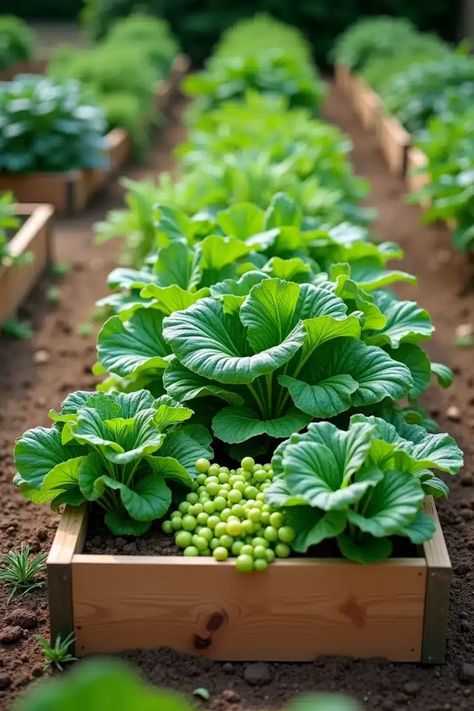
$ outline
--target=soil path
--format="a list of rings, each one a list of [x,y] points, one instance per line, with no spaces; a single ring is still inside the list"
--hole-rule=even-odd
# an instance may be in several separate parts
[[[325,111],[328,119],[340,125],[355,140],[354,159],[357,173],[371,181],[372,191],[369,203],[380,210],[375,229],[383,239],[400,242],[406,251],[405,268],[419,276],[419,287],[400,290],[404,297],[416,299],[431,312],[438,331],[430,348],[433,357],[452,366],[458,375],[454,387],[446,392],[434,388],[425,401],[431,413],[439,419],[441,428],[451,432],[465,449],[468,463],[461,477],[454,482],[451,500],[440,505],[441,517],[454,567],[447,660],[441,667],[393,664],[379,660],[320,659],[310,664],[271,664],[252,669],[255,686],[246,682],[249,672],[247,664],[223,664],[187,657],[168,650],[138,651],[126,655],[151,682],[191,692],[198,687],[207,687],[213,696],[207,707],[215,711],[237,711],[255,709],[280,709],[287,699],[305,690],[343,690],[353,694],[370,710],[467,711],[474,708],[474,666],[470,666],[474,648],[473,592],[474,580],[471,561],[474,544],[474,481],[469,444],[474,427],[474,374],[471,367],[472,351],[455,349],[453,342],[456,325],[474,319],[473,270],[466,258],[451,251],[448,230],[421,227],[419,209],[406,206],[403,187],[398,179],[390,177],[371,136],[364,132],[345,99],[333,89]],[[56,405],[70,389],[94,387],[94,380],[89,374],[95,355],[94,337],[80,338],[74,329],[89,316],[94,301],[104,293],[106,274],[115,264],[119,245],[111,243],[99,249],[91,245],[91,223],[119,201],[120,191],[114,188],[79,220],[61,221],[57,226],[58,257],[72,261],[74,267],[62,283],[62,302],[54,308],[43,299],[44,285],[34,293],[26,306],[37,330],[33,342],[0,341],[0,490],[2,497],[0,552],[4,552],[26,540],[38,550],[47,550],[58,518],[52,513],[24,502],[9,483],[14,472],[11,452],[12,442],[22,429],[47,422],[47,408]],[[44,673],[34,633],[47,633],[46,597],[43,591],[5,608],[5,595],[0,592],[0,615],[6,615],[0,630],[0,707],[4,709],[34,679]],[[175,123],[162,134],[150,165],[134,173],[134,177],[169,167],[169,149],[183,138],[183,128]],[[33,354],[43,348],[49,356],[45,365],[34,365]],[[446,418],[447,409],[454,405],[459,409],[459,422]],[[6,628],[16,640],[7,643]]]

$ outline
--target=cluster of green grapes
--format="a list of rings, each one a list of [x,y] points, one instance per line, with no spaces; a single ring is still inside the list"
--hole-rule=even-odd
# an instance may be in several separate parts
[[[175,536],[175,544],[183,549],[185,556],[212,556],[218,561],[224,561],[230,556],[236,557],[236,567],[240,572],[263,571],[277,558],[289,557],[291,551],[289,545],[295,536],[294,530],[284,524],[284,515],[265,502],[264,493],[273,479],[271,464],[257,465],[251,457],[245,457],[241,462],[241,466],[236,470],[214,464],[205,459],[199,459],[195,465],[198,472],[196,479],[197,486],[162,525],[164,532]]]

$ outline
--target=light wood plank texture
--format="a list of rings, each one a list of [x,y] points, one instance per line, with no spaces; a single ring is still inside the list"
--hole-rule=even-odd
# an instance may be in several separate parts
[[[122,129],[114,129],[106,135],[107,146],[106,155],[110,163],[109,169],[101,170],[78,170],[61,173],[48,173],[16,174],[0,173],[0,191],[12,191],[19,202],[51,203],[59,213],[73,214],[83,209],[95,193],[101,189],[111,176],[116,173],[129,157],[131,152],[131,143],[127,132]]]
[[[219,563],[211,559],[192,560],[181,557],[139,557],[74,555],[72,565],[72,585],[76,654],[81,656],[96,652],[113,652],[136,647],[145,648],[165,646],[222,660],[278,660],[297,661],[310,660],[320,655],[333,654],[363,657],[383,656],[398,661],[420,660],[426,576],[426,564],[423,558],[400,560],[366,567],[339,560],[291,560],[274,563],[264,574],[245,576],[236,570],[233,562]]]
[[[377,132],[379,145],[391,173],[401,176],[405,176],[406,170],[408,149],[411,143],[411,136],[395,117],[382,113],[378,122],[378,128]]]
[[[71,576],[72,568],[71,564],[75,553],[82,549],[87,529],[87,507],[84,505],[78,508],[68,508],[65,514],[61,518],[47,561],[48,596],[50,619],[50,635],[53,643],[59,633],[63,638],[72,631],[74,623],[73,612],[73,600]]]
[[[421,173],[419,169],[424,169],[427,163],[427,157],[420,149],[412,145],[408,150],[407,159],[407,174],[406,176],[407,186],[410,192],[414,192],[423,188],[429,183],[429,175],[425,172]]]
[[[24,204],[16,206],[16,214],[20,217],[27,217],[9,244],[12,257],[18,257],[28,253],[31,257],[29,262],[22,265],[6,265],[0,268],[0,324],[14,315],[22,302],[31,290],[48,262],[50,255],[51,223],[54,210],[51,205],[41,205]]]
[[[375,130],[377,126],[382,108],[382,104],[380,98],[366,82],[361,76],[355,76],[352,80],[352,97],[355,109],[364,127],[368,130]]]
[[[342,92],[347,95],[351,94],[352,80],[353,78],[349,68],[343,64],[336,64],[334,70],[335,83]]]

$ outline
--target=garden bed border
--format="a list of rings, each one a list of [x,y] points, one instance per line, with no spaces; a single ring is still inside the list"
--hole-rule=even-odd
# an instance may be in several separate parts
[[[320,655],[331,654],[360,657],[382,656],[397,661],[440,663],[444,659],[451,566],[433,499],[427,497],[425,508],[436,521],[435,536],[421,548],[420,557],[392,559],[379,564],[363,566],[343,559],[311,559],[293,558],[276,562],[264,573],[245,575],[237,571],[232,560],[220,563],[210,557],[97,555],[82,553],[87,531],[87,507],[65,508],[47,562],[51,639],[75,632],[75,654],[112,653],[131,648],[172,647],[181,651],[222,660],[308,661]]]
[[[31,253],[32,258],[30,262],[23,264],[8,264],[0,267],[0,324],[14,315],[22,302],[31,290],[50,260],[51,255],[52,218],[55,210],[50,204],[20,204],[15,206],[15,214],[19,217],[26,217],[26,219],[9,242],[9,246],[12,257],[19,257],[27,253]]]

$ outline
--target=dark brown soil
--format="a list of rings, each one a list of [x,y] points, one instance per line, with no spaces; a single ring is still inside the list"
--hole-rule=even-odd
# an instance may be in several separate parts
[[[381,238],[400,242],[406,250],[405,268],[419,276],[419,288],[403,288],[400,293],[417,300],[430,311],[438,330],[429,351],[433,357],[454,367],[458,378],[449,392],[433,388],[425,402],[442,427],[454,435],[466,452],[467,464],[463,473],[453,482],[451,499],[440,504],[440,514],[454,568],[446,664],[438,667],[390,663],[380,660],[319,659],[310,664],[224,664],[188,657],[169,650],[137,651],[125,655],[151,682],[191,692],[198,687],[207,687],[212,695],[208,707],[216,711],[240,711],[254,709],[280,709],[287,699],[304,690],[341,690],[354,694],[369,710],[466,711],[474,708],[474,597],[472,557],[474,549],[474,479],[471,461],[471,436],[474,429],[474,374],[471,367],[472,351],[453,347],[456,325],[474,320],[473,269],[467,258],[452,251],[448,229],[421,227],[419,209],[406,206],[404,188],[398,179],[390,176],[371,136],[365,134],[347,102],[334,90],[329,98],[326,115],[352,136],[355,144],[354,159],[357,173],[372,181],[370,204],[378,208],[380,216],[375,226]],[[40,550],[48,549],[58,516],[23,501],[10,483],[13,473],[12,442],[22,429],[47,422],[47,408],[56,405],[69,390],[95,385],[88,371],[94,360],[94,337],[80,338],[74,329],[88,317],[94,300],[104,293],[105,277],[117,257],[118,245],[111,244],[99,249],[91,245],[91,222],[104,214],[105,209],[117,203],[119,190],[111,190],[80,220],[60,221],[57,232],[58,255],[73,262],[73,270],[62,280],[62,302],[53,308],[43,297],[44,285],[31,296],[26,309],[38,332],[32,342],[0,341],[0,481],[2,500],[0,551],[4,552],[26,540]],[[0,628],[0,708],[5,708],[42,670],[42,660],[34,635],[47,632],[46,596],[42,590],[5,608],[6,592],[0,589],[0,606],[5,617]],[[169,146],[182,139],[182,129],[177,125],[167,130],[155,150],[151,170],[161,169],[169,163]],[[35,366],[32,355],[41,348],[48,352],[47,363]],[[36,624],[33,628],[31,614],[5,615],[27,610],[36,614]],[[20,634],[18,628],[22,630],[20,638],[9,643],[6,639]]]

